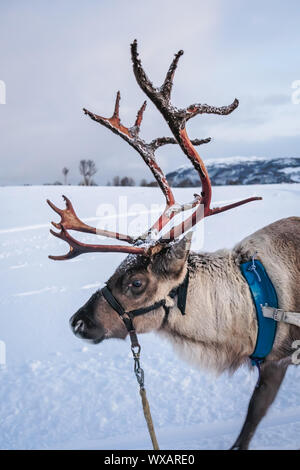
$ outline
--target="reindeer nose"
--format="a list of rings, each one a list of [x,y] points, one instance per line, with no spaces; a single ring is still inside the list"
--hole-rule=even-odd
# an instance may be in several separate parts
[[[82,332],[83,332],[85,324],[84,326],[84,324],[83,319],[82,321],[81,319],[77,321],[73,327],[75,333]]]
[[[88,302],[75,313],[69,320],[71,329],[76,336],[83,339],[90,340],[94,343],[97,344],[104,339],[105,332],[100,322],[95,317],[95,306],[98,296],[93,295]]]
[[[70,325],[75,334],[84,332],[85,327],[85,322],[82,314],[80,315],[77,314],[79,313],[75,313],[70,319]]]
[[[92,321],[91,313],[85,308],[81,308],[80,310],[73,315],[70,319],[70,324],[71,328],[76,335],[86,334],[88,330],[91,329],[95,328],[95,325],[93,319]]]

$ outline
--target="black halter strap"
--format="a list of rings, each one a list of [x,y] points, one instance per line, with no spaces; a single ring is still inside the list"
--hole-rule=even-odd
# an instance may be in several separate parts
[[[164,326],[167,321],[170,307],[166,306],[166,299],[163,299],[149,306],[133,310],[127,312],[114,296],[108,286],[105,286],[101,291],[104,297],[109,304],[119,315],[123,321],[131,337],[132,347],[139,347],[139,345],[136,334],[133,324],[133,318],[137,316],[145,314],[153,310],[163,307],[165,311],[165,316],[162,325]],[[184,280],[182,284],[175,288],[169,293],[169,297],[174,298],[177,294],[177,305],[182,315],[185,315],[185,311],[187,294],[189,278],[189,272],[187,269],[187,273]]]
[[[134,310],[126,312],[122,305],[119,303],[110,290],[106,285],[101,291],[104,297],[109,304],[119,315],[123,321],[130,335],[131,341],[131,348],[140,348],[134,326],[132,321],[134,317],[144,314],[161,307],[167,308],[165,305],[166,301],[164,299],[151,305],[147,307]]]

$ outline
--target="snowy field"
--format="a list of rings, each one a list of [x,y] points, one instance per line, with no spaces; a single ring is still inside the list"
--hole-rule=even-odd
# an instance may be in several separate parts
[[[48,259],[47,254],[64,254],[68,248],[66,244],[49,235],[49,221],[59,219],[45,203],[46,197],[62,207],[61,193],[70,197],[79,216],[93,224],[97,224],[96,215],[99,204],[117,202],[118,194],[128,197],[128,206],[134,214],[136,202],[162,203],[161,194],[157,188],[114,188],[50,187],[0,187],[0,258],[1,266],[0,299],[1,308],[0,325],[0,340],[6,344],[6,365],[0,368],[0,449],[152,449],[144,421],[128,341],[109,340],[95,347],[74,337],[68,325],[69,318],[111,274],[125,255],[121,254],[87,254],[70,261],[55,262]],[[142,348],[142,365],[145,371],[146,387],[159,442],[162,449],[228,449],[239,433],[256,379],[256,372],[241,368],[232,378],[226,375],[216,378],[193,368],[179,359],[173,352],[169,344],[152,334],[140,336]],[[212,251],[224,247],[231,247],[245,236],[271,222],[284,217],[294,215],[300,216],[300,184],[287,185],[215,187],[213,193],[214,201],[236,200],[254,195],[264,196],[262,200],[207,219],[204,226],[204,250]],[[300,399],[299,388],[300,370],[295,367],[289,370],[276,402],[260,426],[251,444],[252,449],[296,449],[300,447]],[[175,193],[181,202],[191,200],[194,189],[176,189]],[[94,242],[94,237],[84,235],[82,240]]]

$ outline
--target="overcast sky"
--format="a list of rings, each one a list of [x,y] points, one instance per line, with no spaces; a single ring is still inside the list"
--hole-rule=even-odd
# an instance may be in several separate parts
[[[300,1],[236,0],[106,0],[40,0],[32,1],[2,0],[0,4],[0,79],[6,83],[6,104],[0,104],[0,184],[39,184],[63,179],[62,167],[70,167],[70,182],[76,184],[80,181],[78,166],[80,159],[95,159],[98,170],[95,180],[103,185],[115,175],[131,175],[139,182],[141,178],[151,179],[151,175],[138,154],[123,141],[108,130],[83,115],[82,106],[107,117],[112,114],[116,90],[121,90],[121,117],[124,125],[132,125],[144,97],[134,78],[130,58],[130,44],[134,38],[138,38],[140,56],[147,72],[156,85],[160,85],[174,53],[181,49],[185,50],[175,77],[172,101],[177,107],[185,107],[192,103],[206,103],[217,106],[228,105],[236,96],[240,101],[240,107],[228,117],[201,115],[188,122],[188,131],[192,138],[212,137],[212,142],[200,148],[202,159],[236,156],[300,156],[300,106],[292,103],[292,83],[300,78]],[[159,112],[149,102],[141,130],[141,136],[147,140],[170,133]],[[187,162],[184,156],[173,146],[167,146],[158,153],[160,163],[166,173]]]

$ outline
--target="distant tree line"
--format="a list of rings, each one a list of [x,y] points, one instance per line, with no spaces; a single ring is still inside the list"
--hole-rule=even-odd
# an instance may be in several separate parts
[[[78,184],[81,186],[95,186],[97,185],[92,177],[97,173],[97,168],[94,161],[90,159],[82,159],[79,164],[79,172],[82,177]],[[107,182],[107,186],[137,186],[136,182],[132,177],[128,176],[121,177],[119,176],[114,176],[112,181]],[[62,168],[63,182],[59,181],[56,181],[51,184],[57,185],[69,185],[68,177],[70,169],[66,167]],[[157,181],[148,182],[144,177],[140,182],[139,186],[150,187],[157,186]],[[50,185],[51,183],[45,183],[46,185]]]
[[[136,186],[138,185],[135,180],[131,177],[125,176],[123,177],[115,176],[112,180],[107,183],[107,186]],[[156,186],[157,186],[157,181],[149,182],[144,178],[140,181],[139,186],[149,187]]]

